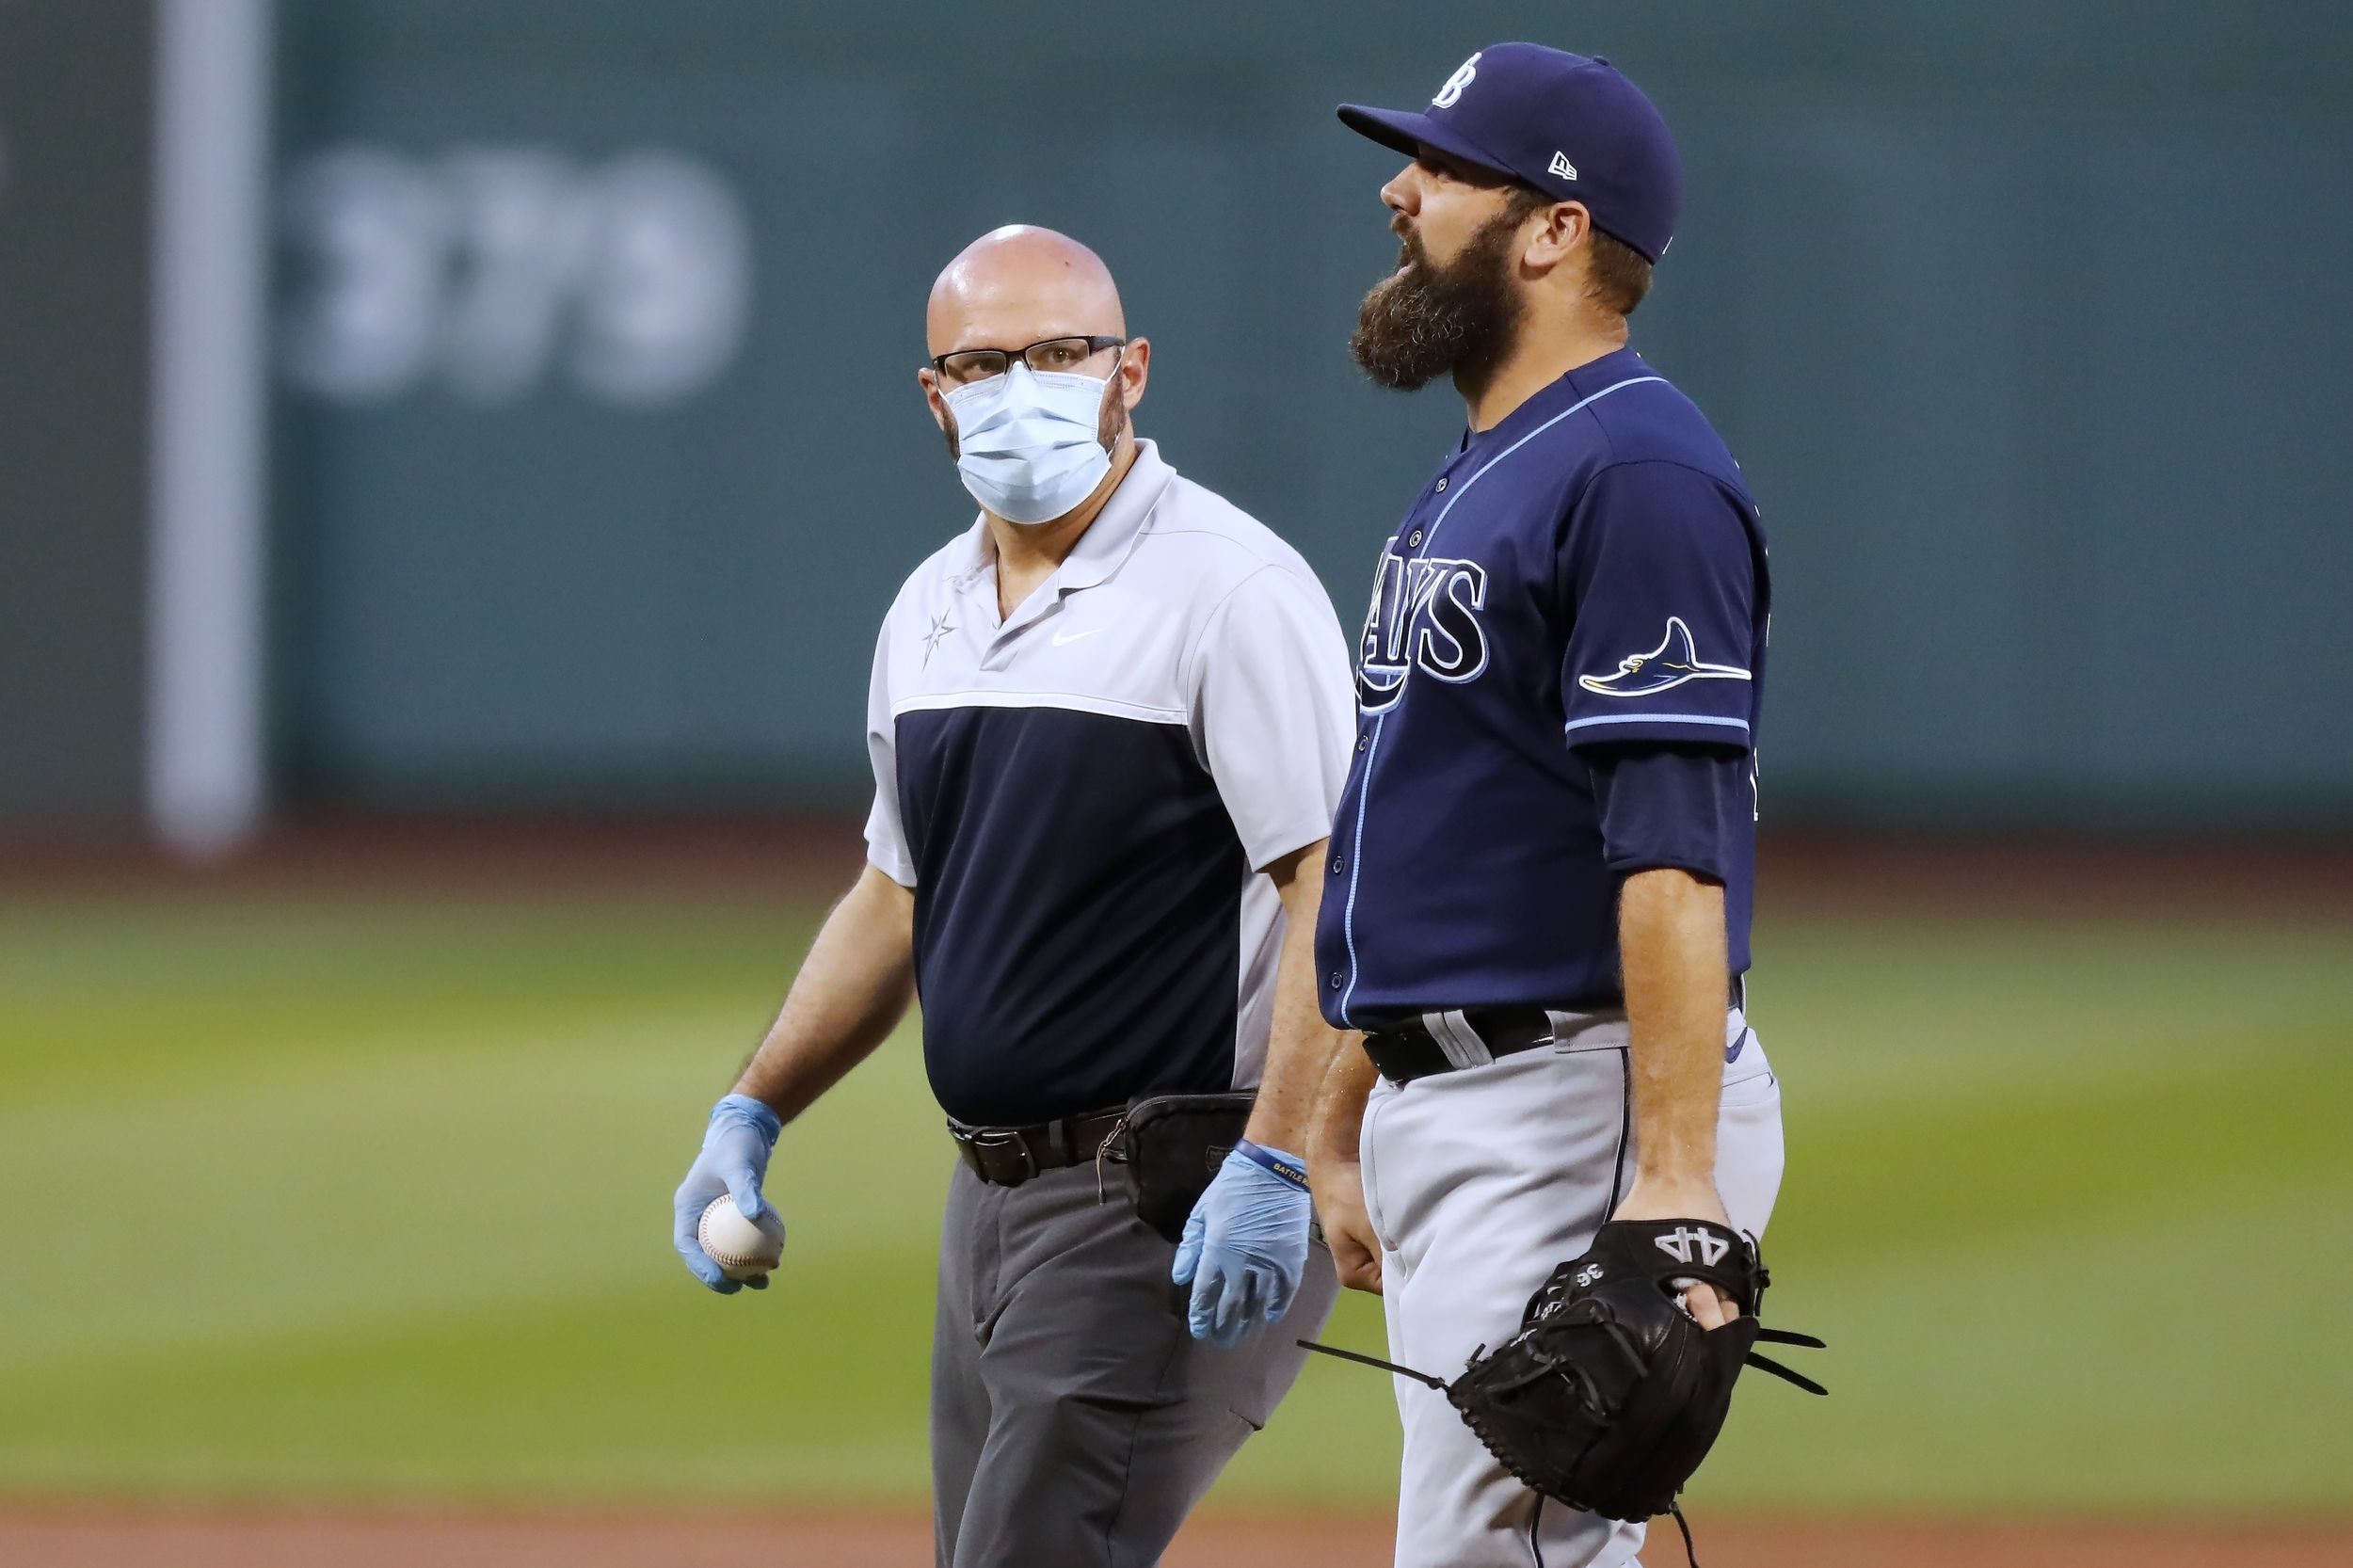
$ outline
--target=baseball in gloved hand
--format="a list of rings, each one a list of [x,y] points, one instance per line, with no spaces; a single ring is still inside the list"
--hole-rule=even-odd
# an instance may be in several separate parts
[[[1313,1208],[1302,1158],[1243,1140],[1231,1150],[1188,1218],[1172,1270],[1174,1283],[1193,1286],[1188,1320],[1193,1336],[1230,1349],[1256,1324],[1280,1320],[1296,1294],[1307,1261]]]
[[[674,1196],[674,1245],[691,1272],[706,1287],[723,1295],[767,1287],[765,1274],[744,1280],[729,1279],[701,1244],[697,1230],[704,1211],[719,1195],[731,1195],[743,1217],[756,1222],[766,1206],[761,1190],[770,1157],[782,1128],[773,1108],[750,1096],[729,1094],[713,1105],[701,1150]]]

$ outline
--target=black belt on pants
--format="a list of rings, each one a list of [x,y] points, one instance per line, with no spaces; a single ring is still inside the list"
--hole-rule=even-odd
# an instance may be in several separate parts
[[[1364,1048],[1383,1076],[1398,1085],[1556,1043],[1555,1014],[1535,1007],[1497,1007],[1410,1016],[1365,1033]],[[1611,999],[1569,1006],[1559,1016],[1620,1012],[1623,1003]],[[1747,1000],[1746,972],[1732,978],[1728,1007],[1745,1011]]]
[[[950,1119],[948,1128],[966,1164],[985,1183],[1015,1188],[1044,1172],[1094,1161],[1115,1142],[1128,1112],[1124,1107],[1082,1112],[1038,1125],[1012,1128],[974,1127]]]
[[[1422,1019],[1408,1019],[1364,1035],[1364,1049],[1382,1075],[1399,1085],[1552,1044],[1556,1037],[1550,1014],[1536,1008],[1468,1009],[1436,1016],[1437,1029]]]

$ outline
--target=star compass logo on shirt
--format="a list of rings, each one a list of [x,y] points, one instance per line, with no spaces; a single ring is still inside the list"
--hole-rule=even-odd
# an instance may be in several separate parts
[[[922,666],[927,668],[930,658],[938,646],[956,628],[950,617],[951,612],[943,611],[931,624],[929,629],[922,638],[924,652]]]
[[[1577,683],[1588,691],[1610,697],[1645,696],[1701,679],[1752,680],[1752,671],[1738,666],[1703,662],[1697,656],[1691,631],[1679,616],[1669,616],[1665,635],[1657,648],[1622,658],[1616,671],[1607,676],[1582,675]]]

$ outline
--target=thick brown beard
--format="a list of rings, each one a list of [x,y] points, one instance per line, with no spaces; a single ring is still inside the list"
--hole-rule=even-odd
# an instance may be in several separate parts
[[[1431,261],[1416,232],[1404,235],[1405,264],[1367,293],[1349,348],[1369,379],[1393,390],[1414,391],[1449,373],[1461,384],[1479,384],[1507,357],[1517,337],[1525,303],[1511,272],[1510,250],[1525,215],[1507,211],[1497,215],[1477,230],[1452,262],[1442,267]]]

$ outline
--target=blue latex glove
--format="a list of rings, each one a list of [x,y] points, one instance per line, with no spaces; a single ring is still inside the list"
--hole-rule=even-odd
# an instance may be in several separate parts
[[[1193,1336],[1229,1349],[1259,1322],[1279,1321],[1296,1294],[1308,1256],[1312,1207],[1304,1162],[1298,1156],[1244,1142],[1232,1150],[1187,1220],[1171,1275],[1176,1284],[1193,1286],[1188,1322]]]
[[[781,1122],[770,1106],[749,1096],[729,1094],[714,1105],[699,1154],[674,1196],[674,1244],[688,1268],[704,1286],[721,1294],[732,1294],[744,1288],[766,1288],[766,1276],[742,1282],[728,1279],[698,1241],[698,1224],[704,1209],[722,1193],[729,1193],[745,1218],[756,1218],[764,1204],[761,1189],[771,1154],[781,1130]]]

